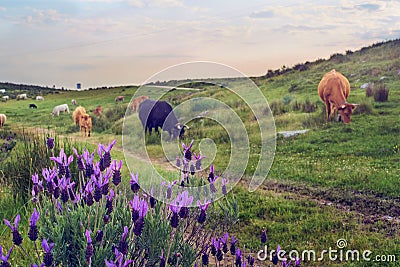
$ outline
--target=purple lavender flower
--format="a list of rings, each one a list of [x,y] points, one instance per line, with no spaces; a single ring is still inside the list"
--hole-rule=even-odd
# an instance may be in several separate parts
[[[189,169],[190,173],[192,176],[195,175],[195,167],[194,163],[191,163]]]
[[[193,152],[194,156],[195,160],[196,160],[195,164],[196,170],[201,170],[201,160],[205,158],[205,156],[202,156],[200,153],[200,151],[197,155],[194,153]]]
[[[106,210],[106,214],[108,214],[108,215],[112,213],[113,209],[113,199],[115,195],[113,190],[110,190],[109,196],[108,194],[106,197],[106,205],[105,207],[107,211]]]
[[[70,178],[70,173],[69,166],[73,160],[73,155],[70,155],[67,159],[67,155],[65,154],[63,149],[61,149],[58,157],[50,157],[50,159],[56,162],[58,166],[58,170],[60,175],[64,175],[65,173],[66,178]]]
[[[54,138],[48,137],[46,139],[46,145],[49,150],[52,150],[54,147]]]
[[[98,147],[98,153],[100,157],[101,165],[101,169],[103,170],[107,168],[111,165],[111,157],[110,152],[113,146],[115,145],[116,141],[117,140],[113,140],[108,146],[107,149],[103,144],[99,144]],[[102,155],[102,152],[104,152],[104,155]]]
[[[230,234],[226,233],[220,238],[220,241],[222,245],[222,251],[226,254],[228,251],[228,245],[229,235]]]
[[[137,192],[140,188],[140,186],[138,182],[138,174],[131,173],[130,175],[131,177],[130,183],[131,189],[133,192],[133,193],[137,193]]]
[[[206,266],[208,266],[209,262],[209,257],[207,252],[208,248],[208,245],[206,245],[206,247],[203,252],[202,255],[202,264]]]
[[[139,212],[139,217],[134,223],[134,227],[133,231],[136,236],[140,236],[142,233],[144,226],[144,217],[146,216],[148,209],[148,205],[146,201],[142,200],[140,201]]]
[[[93,193],[93,187],[91,183],[90,182],[88,183],[87,184],[85,188],[85,194],[84,198],[87,205],[90,206],[94,204]]]
[[[193,196],[191,196],[189,197],[188,191],[183,191],[177,198],[177,202],[178,202],[180,207],[179,216],[183,219],[187,218],[189,214],[189,209],[188,207],[192,204],[193,200]]]
[[[39,177],[38,174],[34,173],[36,174],[32,175],[33,189],[31,190],[33,190],[32,194],[35,196],[36,196],[40,193],[39,192],[43,190],[43,188],[42,181],[39,181]]]
[[[266,232],[267,232],[266,228],[264,227],[262,231],[261,236],[260,238],[262,243],[265,244],[267,241],[267,236]]]
[[[36,211],[36,209],[35,207],[32,215],[30,219],[28,236],[31,241],[36,241],[38,237],[38,234],[37,225],[36,225],[40,215],[40,213]]]
[[[214,166],[213,164],[210,166],[210,170],[209,174],[208,179],[209,182],[214,181],[215,181],[214,176],[215,176],[214,171]]]
[[[182,146],[184,150],[183,153],[184,153],[184,157],[187,161],[191,161],[192,157],[192,154],[191,149],[193,145],[194,141],[193,139],[190,144],[187,147],[186,144],[182,143]]]
[[[122,167],[123,162],[121,159],[118,165],[116,160],[115,160],[111,163],[111,167],[113,171],[113,175],[112,182],[117,186],[121,181],[121,173],[120,171]]]
[[[95,238],[97,243],[99,243],[103,240],[104,234],[105,233],[101,230],[97,230],[96,236]]]
[[[216,256],[217,252],[217,248],[218,249],[220,245],[219,241],[215,240],[217,239],[213,237],[211,243],[211,255]]]
[[[165,267],[166,265],[166,260],[164,256],[164,250],[162,250],[162,253],[160,257],[160,265],[158,266],[162,267]]]
[[[177,156],[176,159],[176,165],[179,169],[181,165],[181,161],[179,156]]]
[[[236,249],[236,244],[238,240],[239,239],[235,239],[234,235],[231,236],[230,247],[230,253],[233,255],[235,255]]]
[[[227,179],[223,178],[222,178],[221,182],[222,186],[222,194],[225,195],[227,194],[227,186],[226,186],[228,182]]]
[[[274,263],[275,265],[278,264],[279,260],[278,254],[279,254],[281,248],[279,244],[277,248],[277,249],[272,258],[273,265]]]
[[[118,248],[120,252],[124,255],[127,255],[128,251],[128,242],[126,241],[128,233],[128,227],[126,226],[124,226],[124,231],[122,235],[121,240],[120,240]]]
[[[14,222],[14,227],[8,220],[4,219],[5,224],[11,229],[13,237],[12,239],[14,244],[18,246],[21,244],[23,239],[18,230],[18,224],[20,220],[20,214],[18,214],[15,219]]]
[[[82,155],[85,161],[85,176],[86,178],[90,178],[92,174],[94,174],[93,162],[94,156],[94,151],[91,155],[87,149],[85,149]]]
[[[49,193],[52,194],[53,194],[54,190],[54,185],[55,187],[54,180],[57,176],[57,170],[53,168],[54,169],[44,168],[42,170],[42,175],[46,182],[46,187]]]
[[[170,205],[170,210],[172,211],[172,215],[170,221],[170,223],[171,227],[176,228],[178,227],[179,223],[179,218],[178,213],[180,209],[180,206],[178,206],[178,202],[177,204],[175,200],[173,204],[172,202]]]
[[[105,261],[105,263],[107,267],[126,267],[130,265],[131,263],[135,263],[134,262],[133,260],[125,260],[125,262],[122,262],[124,258],[124,256],[121,252],[120,253],[116,247],[114,252],[116,259],[114,262],[112,261],[109,262],[106,258]]]
[[[296,258],[295,263],[295,267],[300,267],[301,265],[301,259],[300,258]]]
[[[75,154],[77,163],[78,171],[81,171],[85,170],[83,159],[83,156],[78,154],[78,152],[76,148],[72,148],[74,153]]]
[[[252,267],[254,266],[255,261],[254,256],[253,258],[250,254],[247,258],[247,260],[248,264]]]
[[[206,198],[204,201],[204,204],[199,201],[197,202],[198,206],[200,209],[200,213],[197,220],[200,224],[204,223],[206,220],[206,211],[210,203],[211,202],[207,202]]]
[[[90,235],[90,231],[87,229],[86,228],[85,234],[87,241],[87,243],[85,255],[86,261],[89,263],[91,263],[91,257],[93,256],[94,252],[94,250],[91,237]]]
[[[0,259],[2,262],[2,263],[1,267],[11,267],[11,265],[8,261],[8,260],[10,256],[14,246],[11,246],[11,247],[6,255],[3,255],[3,249],[1,245],[0,248]]]
[[[242,264],[242,251],[238,248],[235,253],[235,262],[236,266],[241,266]]]
[[[177,185],[177,181],[176,180],[171,183],[170,181],[167,181],[167,184],[166,182],[162,182],[163,185],[167,187],[166,196],[167,199],[170,199],[172,196],[172,188],[176,183]]]
[[[282,261],[282,267],[287,267],[291,265],[290,262],[287,261],[287,258],[283,258]]]
[[[54,243],[52,243],[48,244],[48,241],[45,239],[43,239],[42,243],[42,247],[45,253],[44,256],[43,261],[45,265],[45,266],[49,267],[53,265],[53,256],[51,252],[52,248],[54,247]]]

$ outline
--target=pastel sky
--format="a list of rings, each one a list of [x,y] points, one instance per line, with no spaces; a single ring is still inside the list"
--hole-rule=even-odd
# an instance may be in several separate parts
[[[400,37],[400,1],[382,0],[355,1],[351,0],[302,1],[286,0],[249,0],[245,1],[227,0],[1,0],[0,8],[0,81],[72,88],[80,81],[83,88],[103,86],[141,84],[154,74],[169,66],[190,61],[213,61],[231,66],[249,76],[257,76],[265,74],[267,70],[328,57],[334,53],[358,49],[376,42]]]

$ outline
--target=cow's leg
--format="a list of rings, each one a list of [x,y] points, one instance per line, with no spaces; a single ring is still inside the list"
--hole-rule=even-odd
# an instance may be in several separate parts
[[[327,120],[329,123],[331,116],[330,118],[331,112],[331,106],[329,102],[330,101],[325,101],[326,108]]]
[[[91,130],[89,128],[88,131],[88,137],[90,137]]]

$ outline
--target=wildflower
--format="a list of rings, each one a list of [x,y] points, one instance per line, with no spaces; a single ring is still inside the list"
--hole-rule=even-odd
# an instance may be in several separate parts
[[[153,191],[155,190],[152,188],[151,187],[150,194],[149,203],[151,208],[154,208],[157,202],[157,200],[153,197],[154,193]]]
[[[287,258],[283,258],[282,261],[282,267],[286,267],[290,266],[290,263],[287,262]]]
[[[208,178],[209,182],[214,181],[215,174],[214,173],[214,165],[211,165],[210,168],[210,170]]]
[[[230,247],[230,253],[233,255],[235,255],[236,249],[236,244],[238,240],[239,239],[235,239],[234,235],[231,236]]]
[[[273,264],[276,264],[274,265],[278,264],[279,259],[278,256],[279,253],[281,248],[279,244],[276,251],[277,252],[273,255],[272,260]]]
[[[77,149],[73,148],[72,148],[74,153],[76,157],[77,165],[79,171],[81,171],[85,170],[83,159],[82,160],[83,156],[81,155],[79,155]]]
[[[296,258],[295,263],[295,267],[300,267],[301,265],[300,266],[301,262],[301,259],[300,258]]]
[[[73,160],[73,155],[70,155],[67,159],[67,155],[65,154],[63,149],[62,148],[58,157],[50,157],[50,159],[56,162],[58,166],[59,175],[64,175],[67,177],[65,178],[70,178],[70,173],[69,166]]]
[[[267,241],[267,236],[266,232],[267,232],[266,228],[263,228],[260,239],[261,239],[261,241],[264,245]]]
[[[189,169],[190,173],[192,176],[195,175],[195,167],[194,163],[191,163]]]
[[[179,156],[177,156],[176,159],[176,165],[179,169],[181,165],[181,161]]]
[[[111,156],[110,152],[113,146],[115,145],[116,141],[117,140],[113,140],[108,146],[107,149],[103,144],[99,144],[98,147],[98,153],[100,157],[101,166],[99,167],[103,170],[104,170],[109,167],[110,167],[111,163]],[[104,155],[102,155],[102,150],[104,153]]]
[[[82,155],[85,161],[85,176],[86,178],[90,178],[92,174],[94,174],[93,162],[94,156],[94,151],[91,155],[87,149],[85,149]]]
[[[36,224],[39,218],[40,214],[40,213],[36,211],[36,209],[35,207],[32,215],[32,217],[31,215],[29,226],[30,226],[28,234],[29,239],[32,241],[36,241],[38,237],[38,231],[37,226]]]
[[[137,193],[137,192],[140,188],[140,186],[138,182],[138,174],[131,173],[130,175],[131,177],[130,183],[131,189],[133,192],[133,193]]]
[[[109,196],[108,194],[106,197],[106,204],[105,208],[107,209],[106,214],[110,215],[113,210],[113,199],[115,195],[113,190],[110,190]]]
[[[248,264],[252,267],[254,266],[255,261],[254,256],[253,258],[250,254],[247,258],[247,260]]]
[[[167,183],[163,182],[161,183],[167,187],[166,196],[167,199],[170,199],[172,196],[172,187],[177,183],[176,179],[175,181],[171,183],[172,182],[167,181]]]
[[[88,183],[87,184],[85,188],[85,196],[84,198],[87,205],[90,206],[94,204],[93,193],[93,187],[91,183],[90,182]]]
[[[205,200],[203,205],[199,200],[197,203],[200,209],[200,213],[197,220],[200,224],[204,223],[206,219],[206,211],[210,203]]]
[[[140,201],[139,213],[139,217],[134,223],[134,227],[133,231],[136,236],[140,236],[143,230],[144,226],[144,217],[146,216],[148,209],[148,205],[146,201],[142,200],[143,201]]]
[[[187,161],[191,161],[192,157],[192,154],[191,149],[193,145],[194,141],[193,139],[190,144],[187,147],[186,144],[182,143],[182,146],[184,150],[183,153],[184,153],[184,157]]]
[[[48,137],[46,139],[46,145],[49,150],[52,150],[54,147],[54,138]]]
[[[96,237],[95,236],[96,242],[100,243],[103,239],[104,235],[104,234],[102,230],[97,230]]]
[[[56,169],[52,169],[44,168],[42,170],[42,175],[44,178],[46,182],[46,187],[49,193],[52,194],[53,194],[54,190],[54,179],[57,175],[57,173]]]
[[[123,255],[126,255],[128,251],[128,242],[126,241],[128,232],[128,227],[126,226],[124,226],[124,231],[123,233],[118,247],[120,251]]]
[[[115,262],[111,261],[110,262],[106,259],[105,258],[105,263],[107,267],[126,267],[132,265],[130,264],[135,262],[132,260],[125,260],[125,262],[122,262],[124,257],[124,256],[121,252],[120,253],[116,247],[114,252],[115,254],[116,260]]]
[[[117,161],[115,160],[111,163],[111,167],[113,171],[113,175],[112,182],[117,186],[121,181],[121,173],[120,171],[122,167],[123,162],[121,159],[118,165],[117,167]]]
[[[110,215],[106,214],[103,216],[103,221],[106,225],[110,220]]]
[[[129,201],[129,204],[132,210],[132,221],[134,222],[140,217],[140,213],[139,213],[141,208],[141,204],[138,196],[136,195],[135,195],[133,200]]]
[[[202,254],[202,264],[206,266],[208,266],[209,262],[209,257],[207,253],[208,247],[208,245],[206,245],[206,247]]]
[[[11,247],[6,255],[3,255],[3,249],[1,245],[0,247],[0,260],[2,261],[2,265],[0,266],[5,267],[11,267],[11,265],[8,261],[8,260],[10,256],[14,246],[11,246]]]
[[[189,214],[189,209],[188,207],[192,204],[193,200],[194,197],[192,196],[189,197],[188,191],[184,191],[177,197],[177,201],[178,201],[180,207],[179,216],[183,219],[187,218]]]
[[[171,217],[170,222],[171,227],[176,228],[178,227],[179,222],[179,218],[178,213],[181,207],[177,206],[177,203],[173,203],[171,204],[170,205],[170,209],[173,213]]]
[[[230,234],[226,233],[223,235],[224,236],[220,238],[220,242],[222,243],[222,251],[226,254],[228,251],[228,245],[229,235]]]
[[[39,181],[39,177],[38,174],[34,173],[36,174],[32,175],[33,188],[33,192],[34,196],[38,195],[39,192],[43,190],[43,188],[42,181]]]
[[[213,236],[211,243],[211,255],[215,256],[217,252],[217,246],[219,245],[219,241],[218,243],[214,237]]]
[[[45,239],[43,239],[42,243],[42,247],[45,253],[44,256],[43,261],[45,265],[46,266],[48,267],[53,265],[53,256],[51,252],[52,248],[54,247],[54,243],[48,244],[48,241]]]
[[[162,253],[160,257],[160,265],[158,266],[162,267],[165,267],[166,265],[166,259],[164,257],[164,250],[162,250]]]
[[[204,157],[205,159],[205,156],[201,156],[200,152],[196,155],[194,152],[193,154],[196,161],[195,162],[195,166],[196,170],[201,170],[201,161]]]
[[[14,227],[8,220],[4,219],[5,224],[11,229],[13,237],[12,239],[14,244],[18,246],[21,244],[23,239],[18,230],[18,226],[20,219],[20,214],[18,214],[15,219],[14,222]]]
[[[241,266],[242,264],[242,251],[238,248],[235,253],[235,262],[236,266]]]
[[[221,182],[222,186],[222,194],[225,195],[227,194],[227,186],[226,188],[227,183],[227,179],[223,178],[222,178]]]
[[[86,251],[85,253],[86,261],[89,263],[91,263],[91,257],[92,257],[94,253],[94,249],[92,244],[92,240],[90,234],[90,232],[87,228],[85,232],[85,233],[87,241]]]

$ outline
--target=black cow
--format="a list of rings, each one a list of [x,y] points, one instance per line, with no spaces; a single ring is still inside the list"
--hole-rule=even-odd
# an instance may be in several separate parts
[[[148,99],[140,103],[138,114],[145,132],[149,132],[151,135],[153,127],[157,133],[160,126],[164,131],[168,131],[170,135],[170,139],[173,140],[177,138],[177,137],[182,138],[184,134],[184,128],[188,127],[179,123],[174,113],[170,104],[164,101],[159,101]]]
[[[30,105],[29,103],[29,108],[33,109],[32,108],[38,109],[37,108],[37,106],[35,104],[31,103]]]

